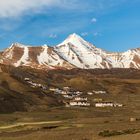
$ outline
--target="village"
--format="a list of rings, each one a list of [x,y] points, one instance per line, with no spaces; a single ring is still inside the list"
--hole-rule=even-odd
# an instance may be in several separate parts
[[[44,90],[47,90],[47,86],[40,84],[34,82],[29,79],[31,78],[24,78],[24,81],[29,84],[32,88],[40,88]]]
[[[88,107],[93,106],[97,108],[110,107],[123,107],[123,104],[111,101],[106,101],[101,98],[94,98],[92,102],[91,101],[89,96],[98,95],[105,95],[108,93],[104,90],[93,90],[86,93],[85,93],[81,91],[76,91],[70,87],[63,87],[62,89],[58,88],[51,87],[50,89],[49,87],[49,91],[50,91],[57,95],[60,95],[66,99],[66,101],[64,101],[67,108],[68,107],[78,106],[81,107]],[[39,88],[43,90],[48,90],[48,87],[44,85],[37,83],[34,82],[28,78],[26,78],[23,80],[27,82],[25,83],[31,84],[29,85],[33,88]]]
[[[95,90],[88,92],[85,94],[81,91],[75,91],[69,87],[63,87],[63,89],[55,88],[50,88],[49,90],[54,92],[54,94],[58,94],[63,96],[64,98],[68,99],[66,103],[66,107],[79,106],[84,107],[88,107],[93,106],[98,108],[99,106],[99,108],[104,107],[123,107],[123,104],[115,102],[111,102],[105,101],[101,98],[94,98],[93,103],[91,103],[91,102],[87,96],[98,95],[104,95],[108,93],[105,91],[99,91]]]

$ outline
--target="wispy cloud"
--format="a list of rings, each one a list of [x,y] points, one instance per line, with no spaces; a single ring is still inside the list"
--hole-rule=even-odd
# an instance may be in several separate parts
[[[65,1],[67,0],[3,0],[5,1],[1,0],[0,1],[0,18],[2,18],[17,17],[22,15],[31,14],[32,12],[36,13],[43,12],[44,9],[52,7],[65,8],[69,9],[71,8],[75,8],[75,7],[77,4],[77,0]]]
[[[119,3],[126,1],[127,0],[121,0],[118,2],[117,2],[114,0],[108,0],[106,3],[106,0],[94,0],[90,1],[90,0],[85,2],[84,0],[69,0],[71,1],[65,0],[0,0],[0,18],[18,17],[18,16],[35,13],[39,13],[45,11],[46,11],[46,9],[51,7],[69,9],[74,10],[72,9],[78,10],[80,9],[84,11],[84,10],[88,11],[92,10],[93,11],[104,9],[104,8],[113,6],[118,4]]]
[[[97,21],[97,19],[95,17],[91,19],[92,24],[93,23],[96,23]]]
[[[58,37],[57,36],[56,34],[50,34],[49,37],[50,38],[54,39]]]
[[[88,36],[88,32],[85,32],[81,33],[81,37],[82,36],[85,37],[83,36]]]
[[[99,36],[103,35],[99,32],[94,32],[96,33],[93,33],[93,36],[97,37],[95,36]]]

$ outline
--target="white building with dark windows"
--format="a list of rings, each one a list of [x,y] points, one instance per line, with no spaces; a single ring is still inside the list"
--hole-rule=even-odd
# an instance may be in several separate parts
[[[78,101],[70,101],[69,105],[70,103],[70,106],[90,106],[90,103],[86,102]]]
[[[123,105],[118,103],[106,102],[101,102],[99,103],[95,103],[95,107],[122,107]]]

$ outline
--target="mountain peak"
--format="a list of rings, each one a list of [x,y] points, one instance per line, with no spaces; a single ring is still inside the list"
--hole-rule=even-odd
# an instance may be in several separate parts
[[[13,43],[10,47],[10,48],[15,47],[23,48],[27,47],[27,46],[17,42],[15,43]]]
[[[78,34],[74,33],[72,34],[70,34],[69,37],[74,38],[81,38]]]
[[[77,46],[79,44],[87,43],[84,39],[77,34],[75,33],[71,34],[63,41],[63,42],[56,46],[60,46],[65,45],[69,43],[73,44],[75,46],[76,45]]]

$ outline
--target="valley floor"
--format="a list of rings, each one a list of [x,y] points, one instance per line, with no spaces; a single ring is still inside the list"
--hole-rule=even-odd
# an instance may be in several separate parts
[[[140,134],[140,122],[139,117],[137,113],[133,114],[126,114],[123,109],[117,109],[117,108],[113,110],[109,109],[81,108],[75,107],[77,108],[65,108],[61,107],[63,108],[54,108],[50,110],[43,112],[13,113],[14,114],[1,114],[0,117],[0,140],[56,140],[133,140],[139,140]],[[100,136],[99,133],[106,131],[104,130],[109,130],[110,132],[114,131],[112,137],[109,133],[106,137],[104,136]],[[131,117],[135,118],[137,117],[138,119],[135,121],[130,121]],[[121,131],[125,131],[126,132],[119,135],[116,133]]]

